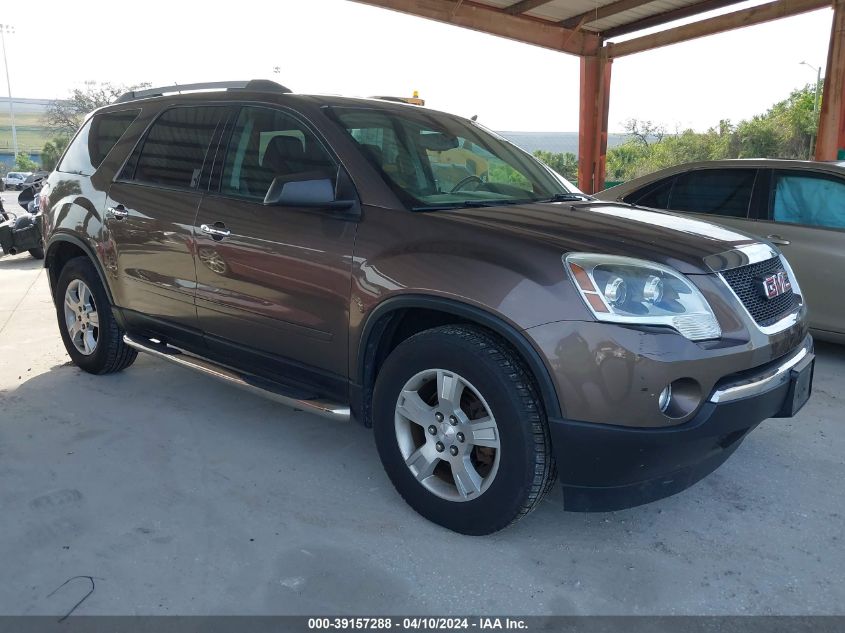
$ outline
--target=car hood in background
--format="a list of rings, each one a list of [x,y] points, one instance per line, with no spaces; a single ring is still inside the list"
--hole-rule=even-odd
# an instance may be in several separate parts
[[[539,203],[449,210],[433,213],[455,221],[467,222],[524,237],[554,243],[562,252],[590,252],[634,257],[665,264],[687,274],[710,273],[748,263],[741,252],[756,244],[767,244],[758,238],[722,226],[676,214],[616,203],[589,202],[588,203]]]

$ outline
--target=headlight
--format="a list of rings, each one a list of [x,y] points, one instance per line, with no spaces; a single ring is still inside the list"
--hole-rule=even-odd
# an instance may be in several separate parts
[[[596,254],[575,253],[564,257],[565,266],[589,308],[598,320],[618,323],[660,325],[671,327],[690,340],[702,340],[715,339],[721,337],[721,329],[713,311],[700,291],[682,275],[671,268],[653,262],[625,257]]]

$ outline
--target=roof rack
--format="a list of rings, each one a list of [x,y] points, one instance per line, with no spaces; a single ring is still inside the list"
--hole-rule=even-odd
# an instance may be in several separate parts
[[[418,92],[414,90],[413,97],[380,96],[379,95],[371,96],[368,98],[392,102],[403,103],[420,106],[425,106],[425,100],[420,98]]]
[[[134,100],[152,97],[162,96],[169,93],[180,93],[194,91],[217,90],[239,90],[263,92],[271,92],[281,94],[291,93],[292,91],[286,87],[273,81],[260,79],[254,79],[247,81],[211,82],[168,86],[126,92],[117,99],[114,103],[121,103]]]

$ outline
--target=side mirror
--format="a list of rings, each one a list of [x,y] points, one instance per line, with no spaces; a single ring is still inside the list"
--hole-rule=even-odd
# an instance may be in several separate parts
[[[274,178],[264,200],[264,206],[275,206],[330,209],[348,209],[355,204],[355,200],[337,200],[335,193],[335,189],[333,181],[322,173],[301,173],[288,176]]]
[[[29,203],[35,199],[36,194],[34,186],[28,186],[21,191],[18,197],[18,203],[23,209],[28,211]]]

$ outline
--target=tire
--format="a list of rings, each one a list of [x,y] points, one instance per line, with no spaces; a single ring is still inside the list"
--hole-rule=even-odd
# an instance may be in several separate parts
[[[43,247],[36,247],[38,248],[29,249],[29,254],[34,258],[38,260],[43,260],[45,257],[45,253]]]
[[[55,299],[59,328],[65,347],[73,362],[82,369],[93,374],[106,374],[120,371],[131,365],[137,357],[137,351],[123,343],[123,332],[119,327],[113,315],[110,302],[93,263],[86,256],[70,259],[61,271],[56,288]],[[69,326],[68,309],[72,317],[81,306],[79,322],[91,327],[87,330],[91,338],[84,334],[72,338]],[[70,303],[65,303],[71,285]],[[88,353],[77,346],[88,348]],[[97,325],[92,324],[95,316]],[[86,306],[94,310],[86,310]]]
[[[429,520],[454,531],[470,535],[492,534],[521,518],[535,508],[552,485],[556,474],[545,413],[530,374],[513,350],[498,337],[479,327],[450,325],[424,331],[402,342],[387,358],[378,375],[373,396],[373,423],[376,445],[385,470],[398,492],[412,508]],[[442,398],[440,393],[448,393],[450,384],[462,384],[461,396]],[[456,419],[450,425],[453,410]],[[456,409],[452,401],[460,401]]]

